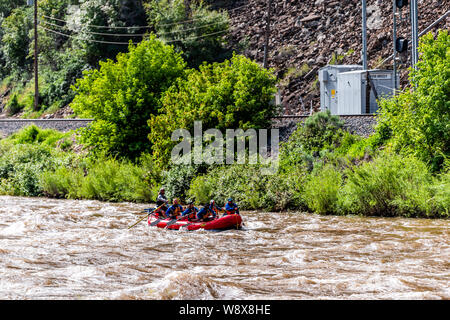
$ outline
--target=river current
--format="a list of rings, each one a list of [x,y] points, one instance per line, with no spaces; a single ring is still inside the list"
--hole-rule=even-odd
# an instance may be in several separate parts
[[[244,229],[219,232],[203,231],[174,231],[150,227],[143,221],[131,229],[127,228],[143,217],[142,210],[151,205],[126,203],[113,204],[94,201],[62,200],[1,196],[0,201],[0,299],[273,299],[450,299],[450,220],[322,216],[302,213],[243,212]]]

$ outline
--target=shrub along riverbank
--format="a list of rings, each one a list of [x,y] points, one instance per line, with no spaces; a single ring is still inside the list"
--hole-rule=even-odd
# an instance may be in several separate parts
[[[295,132],[291,139],[281,147],[280,162],[277,175],[263,175],[263,165],[236,164],[210,167],[198,166],[175,166],[162,172],[154,165],[150,155],[143,155],[136,163],[101,156],[96,158],[73,152],[71,134],[64,134],[51,130],[44,130],[31,126],[0,142],[0,193],[19,196],[42,196],[77,199],[96,199],[106,201],[153,202],[159,188],[164,185],[169,196],[195,200],[197,204],[207,203],[211,198],[223,204],[230,195],[236,199],[242,209],[278,211],[289,210],[306,211],[323,214],[444,218],[449,217],[450,199],[450,174],[447,166],[442,172],[433,174],[424,162],[412,156],[399,155],[385,148],[376,148],[380,137],[373,136],[365,140],[351,135],[339,128],[323,130],[322,134],[317,134],[321,130],[318,126],[336,126],[337,118],[326,114],[317,114]],[[310,130],[315,130],[317,141],[308,147],[300,143],[310,134]]]
[[[169,197],[194,200],[199,205],[214,199],[221,204],[231,195],[243,209],[308,211],[322,214],[448,218],[450,205],[450,36],[444,30],[435,37],[431,34],[423,37],[420,45],[421,57],[417,71],[412,71],[410,77],[412,86],[392,99],[381,101],[377,127],[373,135],[364,139],[344,131],[340,118],[325,112],[315,114],[293,133],[287,142],[281,145],[278,170],[272,175],[263,175],[264,164],[205,165],[171,165],[167,160],[174,143],[170,138],[170,131],[181,124],[192,131],[193,121],[202,120],[206,128],[263,128],[276,110],[269,104],[276,83],[271,73],[244,57],[236,56],[224,63],[181,71],[185,67],[180,57],[153,38],[131,50],[116,63],[110,62],[102,65],[99,72],[85,73],[86,78],[77,82],[79,91],[75,101],[78,112],[91,112],[98,122],[89,129],[65,134],[32,126],[0,141],[0,194],[120,201],[153,202],[159,187],[164,186]],[[168,54],[175,54],[174,67],[182,75],[161,87],[158,78],[152,86],[158,88],[158,95],[135,100],[128,94],[140,81],[153,82],[143,78],[135,64],[140,58],[140,52],[151,52],[162,49]],[[128,70],[127,77],[114,77],[119,94],[111,95],[110,87],[100,85],[121,69]],[[137,102],[143,109],[147,100],[156,102],[148,120],[139,118],[140,113],[132,112]],[[136,128],[144,128],[146,122],[149,128],[148,146],[140,139],[135,139]],[[79,142],[88,147],[80,153]],[[116,114],[116,118],[102,115]]]

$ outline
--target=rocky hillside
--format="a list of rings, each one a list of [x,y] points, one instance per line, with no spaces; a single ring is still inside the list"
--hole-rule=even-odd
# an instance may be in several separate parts
[[[311,107],[319,108],[319,88],[316,70],[328,64],[361,64],[361,0],[273,0],[268,66],[275,69],[280,80],[280,90],[285,114],[309,114]],[[264,54],[264,38],[266,22],[267,0],[242,0],[238,1],[215,1],[215,5],[229,8],[232,21],[232,40],[234,44],[243,47],[245,55],[262,63]],[[392,0],[367,0],[368,50],[369,68],[391,68],[392,61],[388,61],[385,66],[379,66],[380,62],[392,54]],[[445,13],[450,9],[450,0],[419,0],[419,32]],[[409,6],[403,8],[402,17],[409,18],[398,27],[398,34],[410,39]],[[406,62],[402,67],[402,86],[407,85],[408,54],[402,59]],[[442,29],[450,29],[450,17],[437,26]]]

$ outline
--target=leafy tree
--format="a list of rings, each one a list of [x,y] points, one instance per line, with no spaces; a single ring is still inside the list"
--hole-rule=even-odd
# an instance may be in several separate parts
[[[15,9],[26,4],[26,0],[0,0],[0,15],[2,15],[4,17],[8,17],[14,9]]]
[[[100,62],[100,68],[96,70],[84,71],[84,79],[79,79],[73,89],[77,93],[71,106],[81,116],[94,118],[95,122],[88,128],[82,131],[83,140],[88,146],[95,147],[96,151],[103,151],[111,155],[123,156],[133,159],[139,156],[142,152],[151,149],[147,136],[151,130],[146,123],[152,114],[156,114],[161,106],[160,97],[173,83],[177,78],[183,75],[185,63],[179,54],[174,51],[173,47],[164,44],[154,36],[150,37],[136,46],[130,44],[128,53],[119,53],[116,62],[109,60],[105,62]]]
[[[304,124],[300,125],[283,145],[281,149],[280,160],[280,165],[283,170],[306,163],[311,170],[314,157],[319,157],[321,152],[334,149],[341,144],[344,136],[343,123],[338,116],[331,115],[330,110],[317,113],[307,119]]]
[[[203,129],[215,128],[222,130],[229,128],[235,129],[240,128],[244,130],[251,128],[257,129],[270,127],[270,118],[275,114],[277,107],[271,103],[275,90],[276,78],[271,70],[264,69],[254,62],[244,56],[236,55],[230,60],[226,60],[222,63],[204,64],[200,66],[199,70],[189,69],[186,79],[181,79],[165,93],[162,99],[163,106],[158,115],[152,114],[149,124],[152,129],[149,138],[153,145],[155,161],[161,165],[166,166],[170,158],[170,153],[175,144],[171,139],[172,132],[177,129],[183,128],[193,132],[194,121],[202,121]]]
[[[386,127],[390,129],[391,135],[390,144],[395,151],[401,151],[415,155],[420,159],[432,165],[433,170],[439,170],[450,153],[450,37],[447,31],[440,31],[436,38],[430,33],[422,37],[419,48],[421,53],[420,60],[417,65],[417,70],[411,70],[410,77],[412,87],[407,91],[396,96],[389,100],[384,100],[380,102],[379,130],[386,130]]]
[[[114,29],[114,27],[125,27],[142,26],[146,24],[146,14],[141,0],[80,0],[79,10],[73,10],[67,16],[68,23],[67,26],[76,36],[75,43],[84,49],[86,61],[93,66],[97,66],[99,60],[106,59],[112,59],[120,52],[126,51],[127,45],[102,43],[105,42],[116,42],[125,43],[129,41],[138,42],[142,40],[142,36],[133,36],[133,34],[142,34],[146,32],[146,29],[131,28],[129,29]],[[95,26],[106,26],[112,28],[99,28]],[[121,34],[126,36],[116,36],[110,34]],[[104,34],[109,32],[109,36]]]
[[[204,61],[209,62],[222,61],[227,57],[228,51],[224,48],[226,44],[224,38],[228,31],[229,25],[229,18],[226,11],[221,11],[211,10],[201,1],[194,2],[182,0],[163,0],[159,1],[150,1],[147,5],[147,9],[150,23],[155,26],[156,32],[160,38],[168,43],[172,43],[178,51],[183,52],[184,57],[190,67],[197,67]]]

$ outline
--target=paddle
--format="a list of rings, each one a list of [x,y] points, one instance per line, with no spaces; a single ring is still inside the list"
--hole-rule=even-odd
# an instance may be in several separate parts
[[[179,219],[178,217],[174,219],[173,219],[167,223],[166,228],[172,225],[181,220],[183,220],[184,217],[182,216],[181,215]]]
[[[164,220],[160,218],[158,218],[158,219],[151,223],[150,226],[154,226],[158,224],[161,220]]]
[[[144,220],[146,218],[153,212],[161,208],[164,205],[162,205],[157,208],[153,209],[144,209],[144,212],[148,212],[148,214],[131,226],[127,228],[130,229],[135,226],[140,222]]]

